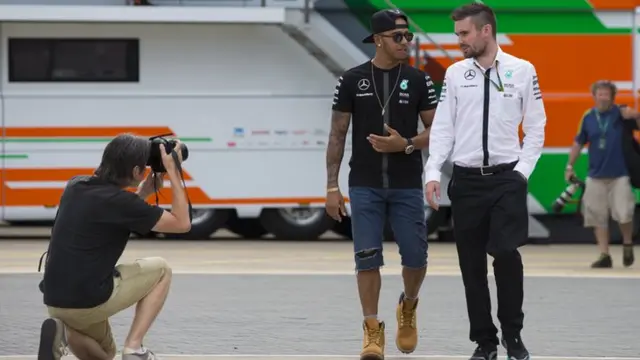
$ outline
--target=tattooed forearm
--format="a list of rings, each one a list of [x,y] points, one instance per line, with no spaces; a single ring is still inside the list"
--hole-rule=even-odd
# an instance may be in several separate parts
[[[326,155],[327,177],[327,187],[337,187],[340,167],[343,159],[346,138],[350,122],[351,114],[333,110],[332,114],[331,127]]]

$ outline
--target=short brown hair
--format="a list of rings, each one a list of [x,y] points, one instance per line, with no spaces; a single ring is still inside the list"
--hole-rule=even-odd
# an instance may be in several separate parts
[[[617,87],[613,82],[606,80],[599,80],[592,84],[591,89],[591,94],[595,96],[596,91],[601,88],[609,89],[611,93],[612,97],[612,99],[616,97],[617,91]]]
[[[452,21],[459,21],[471,16],[478,29],[487,24],[491,25],[493,38],[496,38],[497,34],[497,26],[495,14],[490,7],[481,3],[474,2],[457,8],[452,12],[451,17]]]

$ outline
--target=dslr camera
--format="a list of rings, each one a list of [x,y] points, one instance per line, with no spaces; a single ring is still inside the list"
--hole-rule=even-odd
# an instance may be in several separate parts
[[[578,189],[581,189],[581,193],[584,194],[585,187],[585,183],[573,175],[569,180],[569,184],[563,191],[557,199],[552,203],[552,208],[555,213],[559,213],[563,210],[567,203],[576,202],[580,203],[581,199],[574,201],[572,199]]]
[[[186,188],[187,188],[182,169],[181,163],[179,160],[178,155],[174,150],[178,144],[177,140],[170,139],[166,139],[165,136],[170,136],[174,134],[163,134],[165,135],[160,135],[149,138],[151,145],[151,150],[146,165],[151,167],[152,172],[156,173],[166,173],[167,171],[162,161],[162,151],[160,148],[160,144],[164,145],[165,151],[173,157],[184,188],[189,210],[190,221],[192,221],[192,217],[193,209]],[[183,143],[181,143],[180,152],[181,152],[182,162],[186,161],[188,159],[189,153],[187,146]],[[155,187],[156,201],[156,205],[159,204],[158,189]]]
[[[151,145],[150,155],[146,165],[151,167],[151,170],[156,173],[165,173],[166,171],[162,161],[162,156],[160,146],[160,144],[163,144],[167,153],[171,154],[177,145],[177,141],[172,139],[166,139],[165,136],[169,136],[173,134],[164,134],[149,138]],[[187,160],[189,155],[189,152],[186,144],[182,143],[180,149],[182,160],[183,162]],[[181,167],[176,155],[173,156],[179,171],[181,174]]]

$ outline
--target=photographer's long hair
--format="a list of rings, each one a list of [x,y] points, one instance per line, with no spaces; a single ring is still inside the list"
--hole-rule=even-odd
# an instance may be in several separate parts
[[[121,187],[138,186],[134,183],[138,181],[134,176],[134,169],[137,167],[141,177],[144,174],[147,162],[151,151],[149,139],[127,133],[119,135],[110,141],[105,147],[100,165],[94,172],[94,176]]]

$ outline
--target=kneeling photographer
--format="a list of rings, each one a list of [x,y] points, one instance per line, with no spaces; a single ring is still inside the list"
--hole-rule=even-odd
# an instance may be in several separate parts
[[[619,224],[623,239],[623,264],[626,268],[634,263],[633,240],[633,220],[636,203],[631,184],[629,165],[626,156],[625,143],[633,140],[625,140],[638,125],[640,117],[635,110],[615,104],[616,86],[610,81],[599,81],[592,85],[592,94],[594,98],[595,106],[584,114],[579,131],[569,155],[569,159],[565,172],[565,179],[571,183],[576,183],[573,167],[584,145],[588,143],[588,154],[589,160],[588,171],[582,203],[584,222],[584,227],[593,227],[600,254],[599,258],[590,266],[594,268],[611,268],[613,263],[609,250],[610,235],[608,227],[610,212],[614,221]]]
[[[53,228],[45,265],[44,278],[40,285],[49,316],[42,324],[38,360],[59,360],[68,347],[78,359],[113,359],[116,353],[116,345],[109,321],[111,316],[137,304],[133,323],[124,344],[123,360],[154,360],[156,355],[142,346],[143,338],[163,306],[171,283],[172,271],[165,260],[158,257],[143,258],[132,262],[115,265],[123,253],[132,232],[146,234],[152,231],[166,233],[184,233],[190,230],[190,207],[181,174],[181,163],[188,155],[187,148],[177,141],[160,138],[148,139],[124,133],[110,141],[104,149],[101,162],[93,176],[78,176],[71,179],[63,192]],[[148,203],[144,200],[162,186],[164,174],[169,178],[172,191],[172,203],[171,212]],[[145,168],[150,165],[153,170],[145,179]],[[136,194],[126,189],[132,186],[138,186]]]

